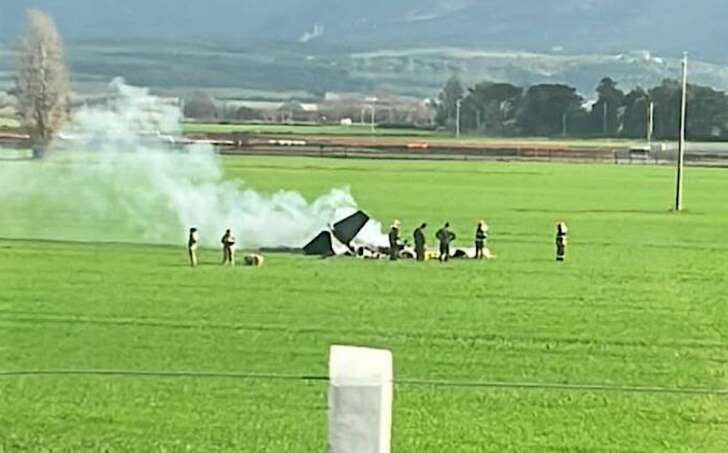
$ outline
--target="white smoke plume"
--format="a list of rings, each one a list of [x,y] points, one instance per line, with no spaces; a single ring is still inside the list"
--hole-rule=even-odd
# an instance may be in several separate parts
[[[324,35],[325,29],[323,25],[318,24],[314,24],[313,30],[305,32],[299,39],[299,42],[305,44]]]
[[[240,181],[225,180],[221,160],[210,145],[194,145],[180,149],[172,145],[170,137],[180,134],[181,113],[178,107],[167,104],[144,89],[127,86],[122,80],[115,80],[111,86],[117,96],[102,107],[86,107],[78,111],[49,158],[42,162],[0,162],[0,210],[15,213],[0,220],[0,236],[87,241],[109,241],[172,244],[182,244],[190,227],[199,228],[202,245],[216,246],[225,228],[232,228],[240,247],[300,247],[329,224],[356,211],[357,204],[347,189],[335,189],[310,203],[298,192],[282,191],[271,194],[261,194]],[[381,225],[372,221],[362,234],[375,243],[382,243]]]

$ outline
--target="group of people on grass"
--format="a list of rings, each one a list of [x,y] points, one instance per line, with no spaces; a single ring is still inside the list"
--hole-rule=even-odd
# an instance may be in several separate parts
[[[451,257],[451,246],[457,237],[450,228],[450,223],[446,222],[443,227],[438,230],[435,235],[439,245],[438,260],[446,263]],[[485,220],[480,220],[476,226],[474,236],[475,253],[473,258],[480,260],[491,257],[486,245],[488,237],[489,228]],[[401,240],[401,224],[399,220],[394,220],[388,235],[390,260],[395,261],[400,258],[400,253],[407,244]],[[423,222],[413,233],[415,256],[418,261],[426,261],[426,238],[425,231],[428,225]],[[566,251],[568,228],[565,222],[560,222],[556,228],[556,260],[562,263],[566,258]]]
[[[451,256],[451,245],[457,238],[454,232],[450,228],[449,222],[446,222],[443,227],[438,230],[435,235],[439,245],[438,259],[442,262],[448,262]],[[392,225],[388,235],[390,260],[396,261],[406,244],[401,238],[401,224],[399,220],[395,220]],[[488,236],[488,226],[486,222],[482,220],[476,225],[475,238],[475,259],[482,259],[486,258],[486,243]],[[426,238],[425,231],[428,225],[424,223],[415,229],[413,233],[415,256],[417,261],[424,261],[427,259]]]
[[[442,262],[448,262],[451,256],[451,245],[456,239],[456,234],[450,229],[450,225],[447,221],[443,227],[438,230],[435,235],[439,245],[438,259]],[[474,259],[481,260],[490,257],[490,253],[485,246],[488,238],[489,226],[482,220],[477,223],[474,235],[475,254]],[[401,240],[401,224],[399,220],[394,220],[388,235],[390,260],[395,261],[399,259],[400,253],[407,244]],[[231,230],[227,229],[221,239],[223,254],[222,265],[235,266],[235,249],[236,239]],[[427,259],[426,237],[425,232],[428,224],[424,223],[415,229],[413,233],[415,255],[416,261],[423,261]],[[567,225],[563,221],[556,226],[556,262],[565,262],[568,231]],[[199,233],[197,228],[190,228],[188,240],[188,250],[191,267],[196,267],[198,263],[197,253],[199,242]],[[253,264],[257,265],[262,264],[262,258],[256,255]]]
[[[223,248],[223,260],[221,264],[235,266],[235,247],[236,239],[229,228],[227,229],[221,239],[221,243]],[[199,244],[199,233],[198,229],[193,227],[189,229],[188,244],[188,250],[191,267],[196,267],[198,263],[197,252]]]

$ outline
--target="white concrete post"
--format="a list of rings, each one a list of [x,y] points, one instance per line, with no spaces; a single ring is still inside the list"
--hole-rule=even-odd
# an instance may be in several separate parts
[[[329,453],[390,453],[391,443],[393,388],[393,359],[390,351],[344,346],[332,346],[330,351],[329,372],[330,381],[329,394]]]

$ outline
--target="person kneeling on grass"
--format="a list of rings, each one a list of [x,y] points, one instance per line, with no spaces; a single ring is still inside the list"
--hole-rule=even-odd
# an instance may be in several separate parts
[[[259,267],[263,266],[264,262],[265,261],[263,256],[258,254],[252,254],[245,256],[244,261],[244,262],[246,266]]]

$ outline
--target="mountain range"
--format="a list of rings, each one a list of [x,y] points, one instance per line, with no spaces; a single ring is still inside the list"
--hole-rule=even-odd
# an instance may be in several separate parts
[[[276,0],[265,2],[254,0],[208,0],[204,2],[183,0],[5,0],[0,3],[0,40],[11,40],[22,27],[24,11],[33,6],[46,10],[55,17],[64,36],[71,40],[144,38],[186,41],[213,41],[231,45],[248,46],[273,42],[295,42],[320,43],[361,50],[409,47],[460,47],[483,50],[509,50],[576,53],[613,53],[637,50],[647,50],[676,57],[686,50],[701,58],[728,63],[728,51],[723,44],[728,38],[728,28],[722,25],[728,15],[728,3],[722,0],[497,0]]]
[[[379,91],[418,96],[432,96],[450,75],[459,74],[468,83],[485,80],[505,81],[524,85],[545,82],[571,84],[588,96],[601,77],[610,76],[620,81],[623,88],[651,85],[679,75],[679,59],[685,50],[692,54],[692,81],[728,90],[728,28],[721,23],[728,17],[728,4],[723,0],[419,0],[275,0],[264,2],[249,0],[0,0],[0,90],[11,85],[14,67],[9,50],[23,28],[26,9],[40,8],[52,14],[67,43],[67,54],[77,89],[86,91],[105,86],[114,76],[123,76],[131,83],[176,93],[203,89],[224,96],[277,96],[319,94],[327,91],[369,93]]]

